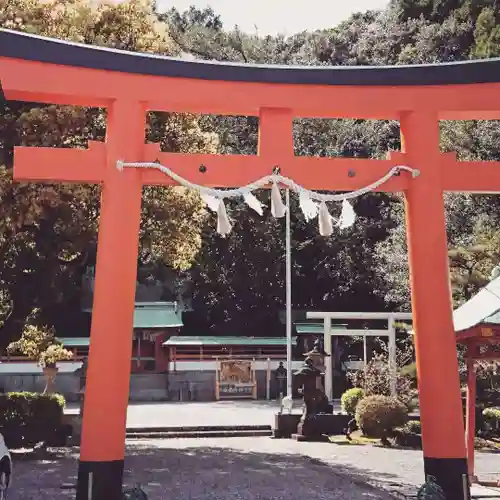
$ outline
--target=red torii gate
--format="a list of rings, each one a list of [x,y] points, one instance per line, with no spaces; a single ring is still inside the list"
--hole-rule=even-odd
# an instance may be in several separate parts
[[[405,192],[413,311],[415,328],[425,469],[427,475],[435,476],[449,500],[465,500],[469,495],[464,487],[467,465],[449,282],[443,191],[500,192],[500,162],[457,162],[455,155],[439,153],[439,119],[500,119],[500,60],[428,66],[295,68],[191,62],[80,45],[0,29],[0,78],[5,99],[59,104],[104,107],[108,109],[106,143],[90,142],[88,150],[16,147],[15,151],[14,176],[17,181],[100,183],[102,192],[95,289],[77,493],[77,500],[117,500],[121,498],[127,404],[128,400],[139,223],[142,187],[147,184],[172,185],[172,180],[157,171],[138,169],[117,170],[117,161],[135,162],[159,160],[180,175],[196,183],[220,187],[238,187],[269,174],[273,165],[281,165],[283,173],[308,189],[350,191],[364,186],[383,176],[393,166],[404,164],[421,171],[417,179],[403,173],[383,185],[380,190]],[[144,144],[146,110],[195,113],[260,116],[259,156],[160,154],[158,145]],[[292,123],[295,117],[393,119],[401,121],[402,152],[391,154],[387,160],[294,157]],[[209,167],[205,175],[198,172],[200,163]]]

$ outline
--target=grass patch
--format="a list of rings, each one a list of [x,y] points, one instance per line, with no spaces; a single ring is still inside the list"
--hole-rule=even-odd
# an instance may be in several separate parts
[[[368,438],[362,435],[361,431],[356,431],[351,434],[351,440],[347,439],[345,435],[338,435],[328,436],[329,442],[339,445],[380,445],[380,439],[374,438]]]
[[[367,445],[378,446],[384,446],[380,439],[372,438],[368,438],[362,435],[361,431],[356,431],[351,434],[351,440],[347,439],[345,435],[334,435],[328,436],[328,441],[331,443],[342,446],[350,445],[359,446]],[[476,437],[475,442],[475,450],[485,452],[496,453],[500,453],[500,439],[487,439]],[[390,439],[391,446],[395,449],[421,449],[421,446],[403,445],[394,439]]]

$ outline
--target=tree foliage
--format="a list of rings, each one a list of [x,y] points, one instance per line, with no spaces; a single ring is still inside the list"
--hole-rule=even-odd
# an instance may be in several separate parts
[[[20,339],[9,344],[7,351],[11,354],[19,354],[27,357],[32,360],[37,361],[41,367],[51,366],[55,366],[58,361],[69,360],[73,358],[73,353],[67,350],[62,346],[61,342],[56,339],[54,329],[45,325],[37,325],[36,320],[39,311],[34,309],[28,318],[21,335]]]
[[[405,337],[404,341],[398,343],[396,350],[396,365],[393,371],[390,365],[390,360],[388,348],[386,344],[382,342],[378,342],[378,351],[373,353],[373,357],[365,367],[349,374],[349,378],[354,387],[363,389],[365,396],[378,395],[391,396],[391,380],[394,377],[398,398],[406,405],[410,407],[417,394],[414,381],[411,373],[408,368],[413,364],[414,356],[414,350],[410,337]]]

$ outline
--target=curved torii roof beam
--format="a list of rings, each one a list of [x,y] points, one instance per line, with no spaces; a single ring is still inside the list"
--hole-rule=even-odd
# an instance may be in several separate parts
[[[0,28],[0,75],[7,100],[28,100],[30,92],[43,102],[105,106],[112,100],[132,91],[137,99],[148,103],[149,109],[186,112],[251,115],[257,116],[262,107],[292,108],[296,117],[340,117],[399,119],[402,111],[414,109],[437,111],[441,119],[487,119],[500,118],[500,59],[493,59],[441,64],[387,66],[286,66],[225,63],[210,61],[191,61],[158,55],[137,53],[58,40]],[[41,96],[40,83],[45,82],[46,92]],[[30,82],[29,75],[37,72],[36,82]],[[178,87],[178,78],[183,80],[182,92]],[[17,64],[15,72],[12,65],[14,59]]]
[[[301,66],[245,64],[211,61],[193,61],[153,54],[137,53],[109,48],[92,46],[3,29],[0,33],[0,55],[14,58],[46,63],[67,65],[92,69],[156,76],[240,82],[321,85],[400,86],[496,83],[500,81],[500,58],[432,64],[387,66]]]

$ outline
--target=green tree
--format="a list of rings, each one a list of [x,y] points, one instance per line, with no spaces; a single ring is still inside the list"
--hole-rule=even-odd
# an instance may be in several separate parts
[[[474,46],[471,52],[471,56],[474,58],[483,58],[498,57],[500,54],[500,28],[498,25],[498,11],[496,11],[492,8],[488,7],[483,9],[477,19],[476,26],[474,32]]]
[[[492,271],[500,261],[498,228],[500,223],[492,207],[499,202],[496,197],[484,196],[447,194],[445,198],[447,211],[447,226],[449,250],[450,277],[455,304],[459,305],[467,300],[489,282]],[[400,222],[391,231],[389,237],[377,245],[375,259],[377,270],[385,285],[379,290],[388,303],[410,311],[410,298],[406,234],[402,201],[399,197],[400,201],[392,206],[392,217]]]
[[[465,247],[461,246],[453,248],[449,250],[450,267],[451,281],[456,301],[459,303],[469,299],[490,281],[494,269],[500,262],[500,233],[495,230],[482,230],[477,227],[472,237],[473,244]]]
[[[69,360],[73,358],[73,353],[63,348],[61,342],[56,339],[54,329],[50,328],[45,325],[37,325],[35,320],[40,311],[35,309],[29,316],[25,325],[20,339],[9,344],[7,350],[10,354],[23,355],[34,361],[38,362],[41,367],[55,367],[58,361]]]

